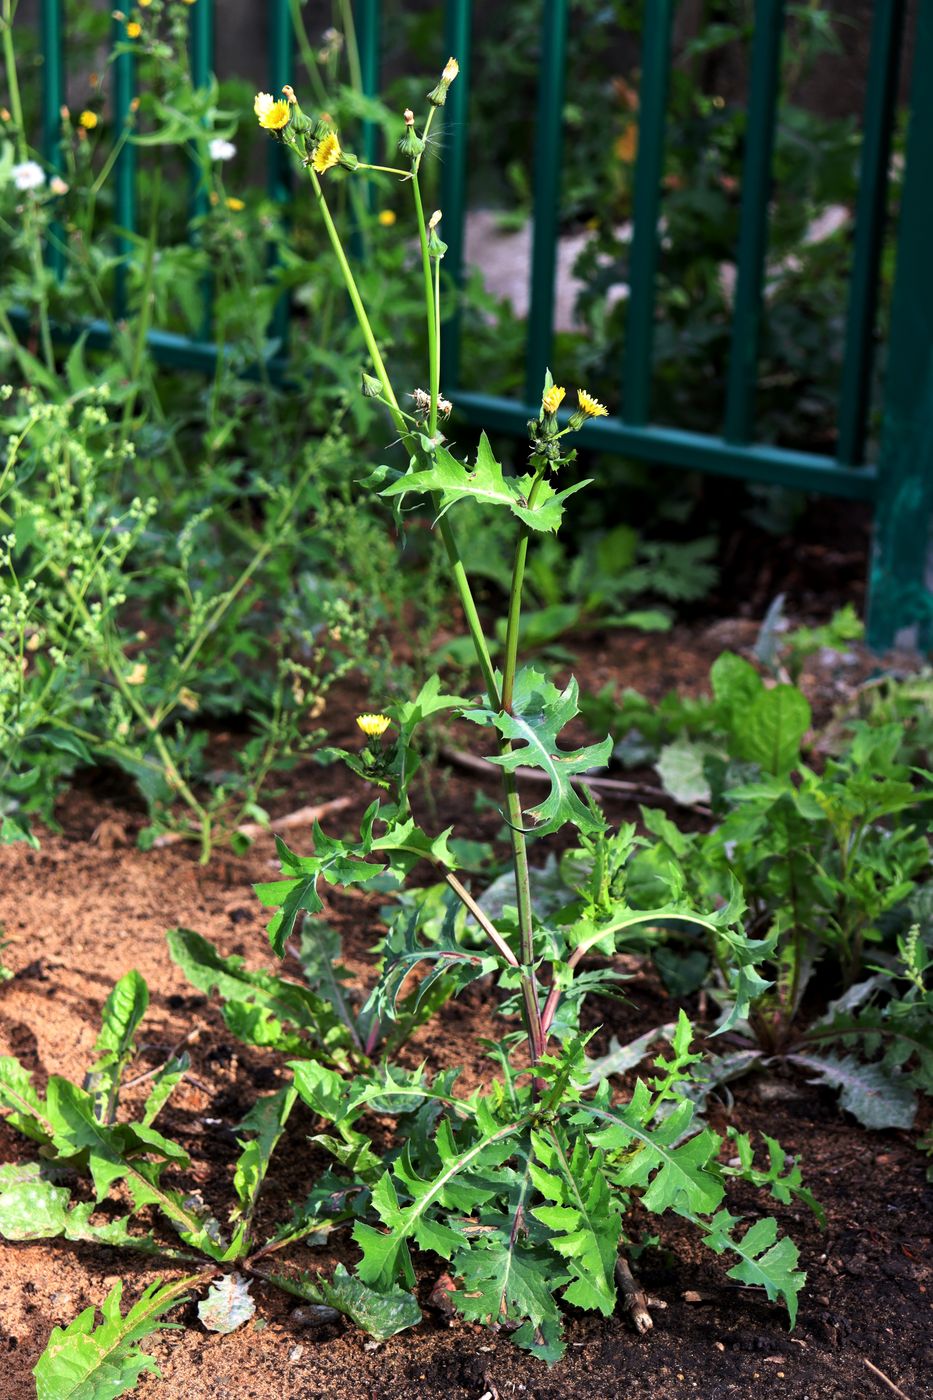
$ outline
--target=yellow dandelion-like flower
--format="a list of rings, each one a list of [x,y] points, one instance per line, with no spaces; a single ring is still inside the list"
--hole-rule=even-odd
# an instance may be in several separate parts
[[[582,389],[578,389],[578,400],[579,408],[586,417],[593,417],[608,416],[608,409],[586,391]]]
[[[564,387],[554,385],[543,394],[542,399],[542,406],[546,414],[552,414],[556,413],[565,396],[566,392]]]
[[[388,716],[378,713],[367,713],[357,716],[356,722],[361,731],[368,737],[372,738],[381,737],[392,722]]]
[[[397,221],[397,217],[395,211],[388,209],[383,209],[378,216],[378,223],[384,227],[393,227]]]
[[[88,109],[81,112],[78,120],[81,127],[87,130],[92,130],[97,127],[99,120],[98,114]]]
[[[245,203],[242,199],[230,196],[226,198],[225,202],[227,209],[233,212],[239,212],[246,208]]]
[[[269,130],[281,130],[288,124],[291,114],[289,103],[285,100],[277,100],[269,93],[260,92],[256,94],[254,101],[254,112],[262,128]]]
[[[137,2],[141,8],[148,8],[151,4],[153,0],[137,0]]]
[[[329,133],[319,142],[314,152],[312,163],[313,169],[320,175],[334,166],[339,162],[342,153],[338,137],[335,133]]]
[[[139,38],[142,32],[142,27],[137,21],[129,21],[126,26],[126,31],[128,38],[133,39]]]

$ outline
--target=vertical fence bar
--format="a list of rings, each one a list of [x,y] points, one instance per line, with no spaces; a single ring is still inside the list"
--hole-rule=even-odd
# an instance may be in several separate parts
[[[440,203],[443,214],[442,234],[448,248],[441,266],[445,278],[454,285],[457,299],[454,312],[442,324],[441,359],[442,382],[446,393],[452,392],[460,381],[461,318],[459,302],[463,286],[467,180],[467,146],[471,73],[472,0],[449,0],[444,9],[444,55],[457,59],[460,73],[449,90],[443,113],[443,160],[441,168]]]
[[[126,235],[136,232],[136,149],[129,138],[133,121],[132,105],[135,94],[135,59],[131,50],[114,55],[113,64],[113,106],[115,141],[121,143],[115,166],[115,220],[118,230],[115,239],[115,248],[119,261],[116,267],[114,289],[114,317],[119,320],[125,317],[128,309],[127,286],[127,263],[132,250],[132,239]],[[114,45],[127,42],[126,20],[113,18],[110,36]]]
[[[784,0],[757,0],[749,78],[736,285],[727,385],[724,436],[729,443],[748,443],[752,432],[757,386],[757,371],[764,274],[767,251],[773,151],[780,78],[780,65],[784,18]]]
[[[380,0],[356,0],[354,10],[359,56],[361,89],[366,96],[374,97],[378,94],[380,77],[380,59],[381,9]],[[364,121],[362,125],[361,154],[363,161],[376,164],[378,148],[379,129],[377,124],[371,121]],[[372,191],[371,184],[367,181],[367,194],[371,199]]]
[[[658,255],[658,225],[665,142],[666,110],[671,56],[672,0],[652,0],[646,5],[639,96],[638,140],[633,199],[634,226],[629,268],[630,295],[627,310],[622,389],[623,417],[637,426],[645,423],[649,415],[652,372],[656,274]]]
[[[293,82],[293,32],[289,0],[269,0],[268,67],[270,91],[274,97],[279,98],[283,85]],[[267,189],[272,200],[280,205],[288,201],[290,189],[290,169],[287,149],[279,141],[268,141],[267,146]],[[270,327],[270,335],[280,341],[283,349],[287,339],[290,315],[290,300],[287,294],[280,297],[275,306]],[[276,258],[273,250],[270,266],[275,266]]]
[[[534,165],[533,230],[530,287],[530,306],[527,329],[525,395],[527,404],[535,404],[540,396],[553,342],[556,247],[559,213],[562,138],[567,29],[567,0],[545,0],[542,27]]]
[[[42,130],[42,152],[47,163],[57,174],[62,172],[61,132],[62,122],[61,110],[65,100],[61,0],[42,0],[40,19],[40,41],[44,60],[41,102]],[[46,262],[58,278],[63,277],[65,264],[64,240],[66,235],[61,223],[56,219],[50,226],[45,252]]]
[[[201,0],[189,13],[189,47],[192,82],[196,88],[206,88],[210,84],[214,60],[214,0]],[[189,208],[189,220],[203,219],[209,209],[209,195],[201,162],[193,151]],[[212,324],[213,278],[208,273],[203,280],[201,293],[203,305],[200,335],[203,342],[210,339]]]
[[[847,320],[844,363],[841,382],[837,460],[842,465],[858,465],[863,463],[871,390],[879,267],[887,212],[888,172],[897,95],[906,0],[875,0],[856,211],[855,240]]]
[[[929,235],[933,224],[933,190],[929,170],[929,153],[933,146],[933,0],[920,0],[914,49],[911,109],[906,165],[901,204],[889,352],[886,366],[884,415],[878,477],[867,628],[868,645],[879,651],[893,643],[898,629],[915,626],[921,648],[933,642],[933,595],[924,584],[933,500],[933,272]]]

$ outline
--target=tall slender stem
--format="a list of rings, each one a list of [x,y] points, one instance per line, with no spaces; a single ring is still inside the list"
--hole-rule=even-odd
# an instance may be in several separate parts
[[[382,387],[383,394],[398,432],[411,451],[420,454],[420,446],[414,440],[400,408],[353,274],[316,173],[309,167],[309,174],[316,199],[352,305],[362,332],[373,367]],[[446,518],[441,518],[438,526],[451,568],[454,581],[483,677],[490,703],[498,707],[498,686],[478,612],[453,532]]]

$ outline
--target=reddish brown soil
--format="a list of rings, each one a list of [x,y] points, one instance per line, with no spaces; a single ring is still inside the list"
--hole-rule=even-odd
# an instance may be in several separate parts
[[[767,1131],[804,1160],[805,1178],[830,1217],[824,1233],[804,1209],[768,1206],[797,1241],[809,1276],[796,1331],[787,1332],[785,1313],[752,1290],[729,1284],[724,1269],[678,1221],[637,1220],[635,1230],[662,1235],[637,1266],[654,1299],[655,1330],[640,1340],[623,1318],[570,1314],[567,1358],[551,1371],[516,1350],[505,1336],[447,1319],[427,1303],[434,1275],[426,1269],[420,1282],[424,1324],[378,1347],[342,1322],[318,1333],[296,1323],[287,1297],[259,1283],[257,1319],[229,1338],[203,1332],[192,1303],[174,1315],[188,1326],[144,1344],[159,1360],[164,1377],[145,1379],[137,1392],[148,1400],[420,1400],[424,1398],[558,1400],[782,1397],[786,1400],[832,1400],[900,1394],[914,1400],[933,1394],[930,1328],[933,1297],[925,1162],[906,1133],[868,1134],[838,1112],[831,1098],[800,1079],[779,1073],[767,1081],[739,1083],[731,1109],[718,1108],[713,1125]],[[259,1094],[283,1082],[277,1058],[240,1046],[227,1032],[217,1008],[188,985],[166,955],[165,929],[186,924],[258,967],[269,962],[261,913],[249,887],[274,867],[271,841],[259,840],[245,859],[220,855],[204,870],[186,847],[142,853],[129,843],[143,818],[97,783],[61,804],[62,836],[47,836],[37,854],[20,846],[0,848],[0,923],[11,942],[3,957],[16,976],[0,988],[0,1052],[17,1054],[42,1083],[51,1072],[80,1079],[91,1057],[101,1004],[114,980],[133,966],[148,979],[152,999],[136,1073],[156,1065],[193,1027],[192,1070],[159,1125],[192,1153],[188,1178],[222,1217],[229,1205],[235,1147],[230,1131]],[[161,1273],[146,1258],[82,1246],[0,1243],[0,1347],[7,1355],[0,1391],[3,1400],[31,1400],[31,1371],[52,1327],[102,1299],[118,1276],[125,1279],[125,1302]],[[696,692],[718,650],[753,640],[739,622],[689,637],[682,631],[666,641],[617,636],[594,647],[582,667],[592,688],[620,675],[655,696],[674,685]],[[476,985],[416,1039],[408,1057],[463,1066],[465,1086],[488,1074],[474,1037],[500,1033],[493,1008]],[[312,1183],[324,1160],[306,1141],[313,1119],[302,1112],[294,1119],[269,1181],[262,1220],[271,1226]],[[670,1018],[677,1009],[653,980],[639,973],[626,987],[628,1000],[594,1006],[593,1019],[623,1039]],[[348,966],[365,978],[378,915],[375,901],[335,893],[327,913],[345,936]],[[343,771],[308,767],[279,802],[280,811],[347,790],[358,792],[359,804],[338,819],[348,829],[368,798]],[[472,818],[475,782],[456,774],[437,790],[437,824]],[[842,674],[835,668],[810,675],[810,695],[826,716]],[[25,1159],[33,1149],[0,1123],[0,1160]],[[290,1255],[295,1266],[313,1271],[336,1257],[298,1245]],[[330,716],[335,743],[349,737],[352,709]],[[733,1210],[759,1208],[751,1192],[734,1192]],[[484,816],[487,836],[499,825],[495,813]],[[290,844],[306,847],[307,833],[292,832]],[[616,819],[633,816],[634,808],[609,808]],[[899,1391],[869,1370],[870,1360]],[[352,1261],[349,1243],[337,1252]]]

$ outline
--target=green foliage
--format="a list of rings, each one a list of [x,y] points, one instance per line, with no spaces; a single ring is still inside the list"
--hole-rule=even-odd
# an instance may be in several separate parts
[[[176,1325],[164,1321],[164,1314],[179,1303],[193,1280],[185,1279],[177,1283],[150,1285],[125,1315],[120,1312],[123,1282],[116,1282],[101,1308],[102,1320],[95,1327],[96,1309],[92,1306],[84,1310],[66,1328],[54,1327],[45,1351],[34,1368],[38,1400],[114,1400],[132,1390],[142,1375],[148,1373],[161,1377],[161,1371],[153,1359],[140,1349],[139,1343],[148,1336]]]

